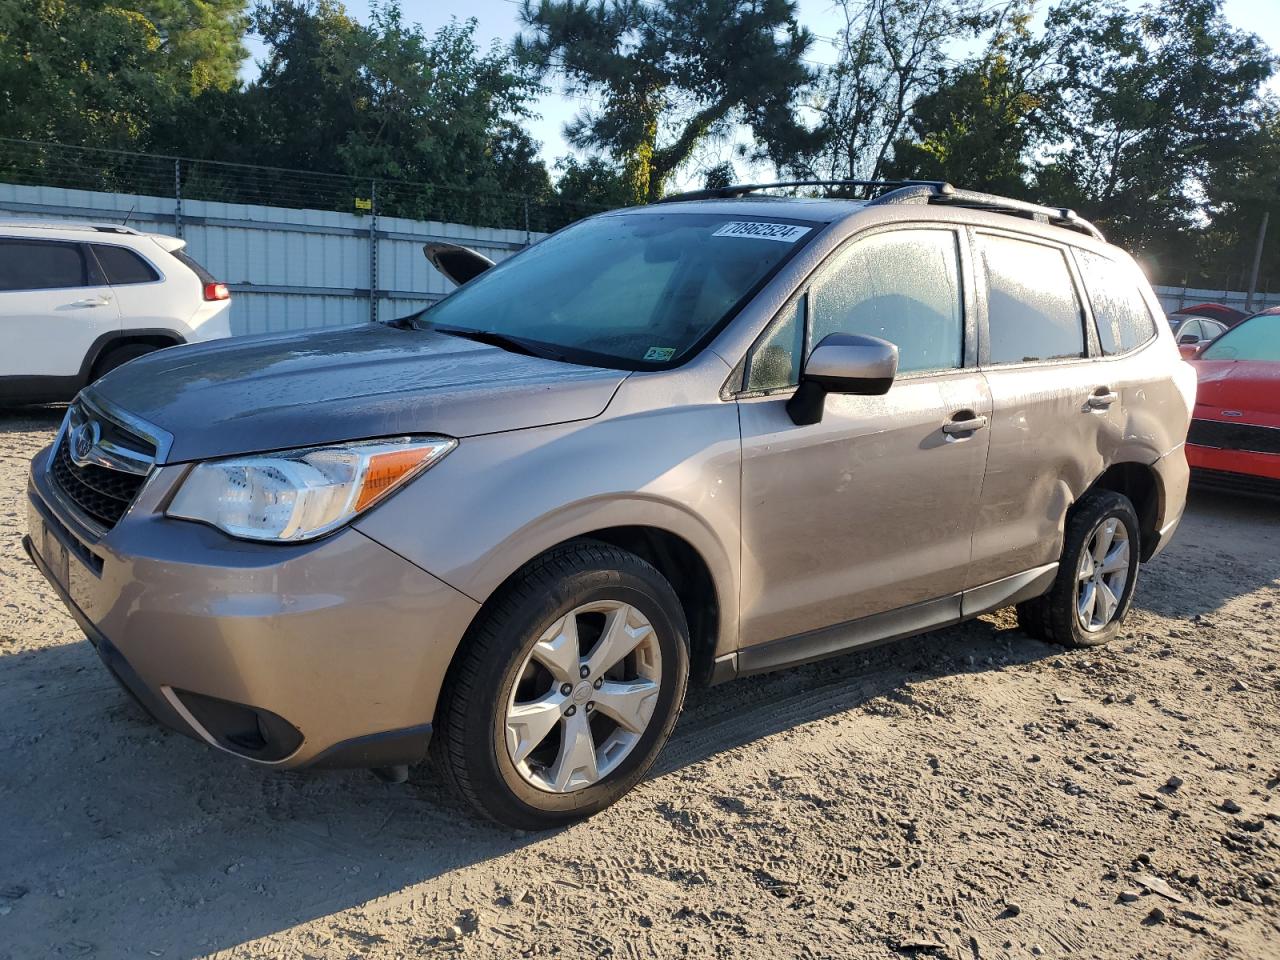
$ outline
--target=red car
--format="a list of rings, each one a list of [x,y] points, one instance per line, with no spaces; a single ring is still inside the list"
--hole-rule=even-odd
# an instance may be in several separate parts
[[[1188,437],[1187,458],[1196,479],[1231,489],[1280,495],[1280,314],[1270,312],[1253,316],[1197,351],[1190,361],[1198,373],[1199,384],[1193,420]]]

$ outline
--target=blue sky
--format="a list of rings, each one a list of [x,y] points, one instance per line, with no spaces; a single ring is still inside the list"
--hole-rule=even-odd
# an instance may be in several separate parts
[[[478,38],[486,44],[493,40],[508,41],[518,32],[519,0],[415,0],[401,0],[405,20],[420,23],[429,33],[453,19],[475,18],[478,23]],[[548,163],[572,151],[563,138],[564,123],[585,106],[583,102],[564,96],[553,78],[550,82],[553,89],[543,97],[537,107],[538,117],[527,123],[531,133],[542,145],[542,155]],[[843,23],[841,12],[830,0],[798,0],[799,20],[818,37],[807,57],[814,63],[829,63],[835,55],[829,38],[834,38]],[[1258,34],[1274,51],[1280,51],[1280,11],[1275,0],[1225,0],[1225,12],[1234,25]],[[362,21],[368,17],[370,0],[343,0],[348,12]],[[262,47],[251,41],[251,57],[261,56]],[[1280,77],[1272,79],[1271,88],[1280,94]],[[244,73],[251,76],[257,69],[247,63]]]

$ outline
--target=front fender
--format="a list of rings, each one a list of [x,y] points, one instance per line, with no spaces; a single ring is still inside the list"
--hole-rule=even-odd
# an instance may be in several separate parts
[[[700,554],[711,573],[721,612],[717,653],[736,649],[740,566],[740,445],[736,407],[719,401],[465,439],[446,459],[355,524],[359,530],[481,604],[521,565],[561,542],[615,526],[652,526],[682,538]]]

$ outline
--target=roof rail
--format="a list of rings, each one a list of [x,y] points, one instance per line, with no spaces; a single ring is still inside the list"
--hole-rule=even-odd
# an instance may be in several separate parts
[[[945,181],[913,180],[894,180],[816,179],[757,184],[741,184],[681,193],[662,198],[657,203],[698,200],[739,198],[766,189],[803,187],[858,188],[865,192],[868,204],[931,204],[955,206],[1017,216],[1069,229],[1105,242],[1105,237],[1097,227],[1068,208],[1047,206],[981,192],[960,189]]]
[[[959,189],[947,182],[930,189],[913,185],[891,191],[869,201],[873,204],[923,203],[955,206],[1017,216],[1073,230],[1105,242],[1105,237],[1095,225],[1066,207],[1053,207],[981,192]]]
[[[888,190],[912,186],[931,186],[940,188],[947,185],[941,181],[903,180],[813,179],[753,184],[738,184],[692,191],[667,196],[653,202],[660,203],[713,199],[728,199],[739,198],[761,190],[818,186],[831,188],[840,187],[852,187],[861,189],[868,194],[873,190]]]

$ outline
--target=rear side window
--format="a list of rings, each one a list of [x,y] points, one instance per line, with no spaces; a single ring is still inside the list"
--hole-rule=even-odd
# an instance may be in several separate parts
[[[122,285],[153,282],[160,279],[159,275],[143,258],[133,251],[123,247],[100,244],[92,244],[93,250],[109,284],[117,286]]]
[[[183,250],[171,251],[171,255],[184,265],[193,271],[203,284],[216,283],[216,278],[201,264],[189,255]]]
[[[1134,270],[1103,256],[1078,249],[1076,253],[1097,326],[1099,340],[1104,356],[1126,352],[1149,341],[1156,333],[1155,322],[1140,291]]]
[[[37,290],[82,287],[88,284],[87,268],[82,248],[77,243],[33,240],[0,239],[0,291]]]
[[[1012,363],[1082,357],[1086,354],[1082,310],[1063,251],[1054,247],[1000,236],[978,235],[978,248],[985,270],[988,289],[989,354],[991,364]]]
[[[899,372],[952,369],[962,366],[963,316],[956,234],[950,230],[906,229],[878,234],[856,241],[813,286],[809,295],[811,315],[810,350],[830,333],[869,335],[887,340],[899,346]]]

